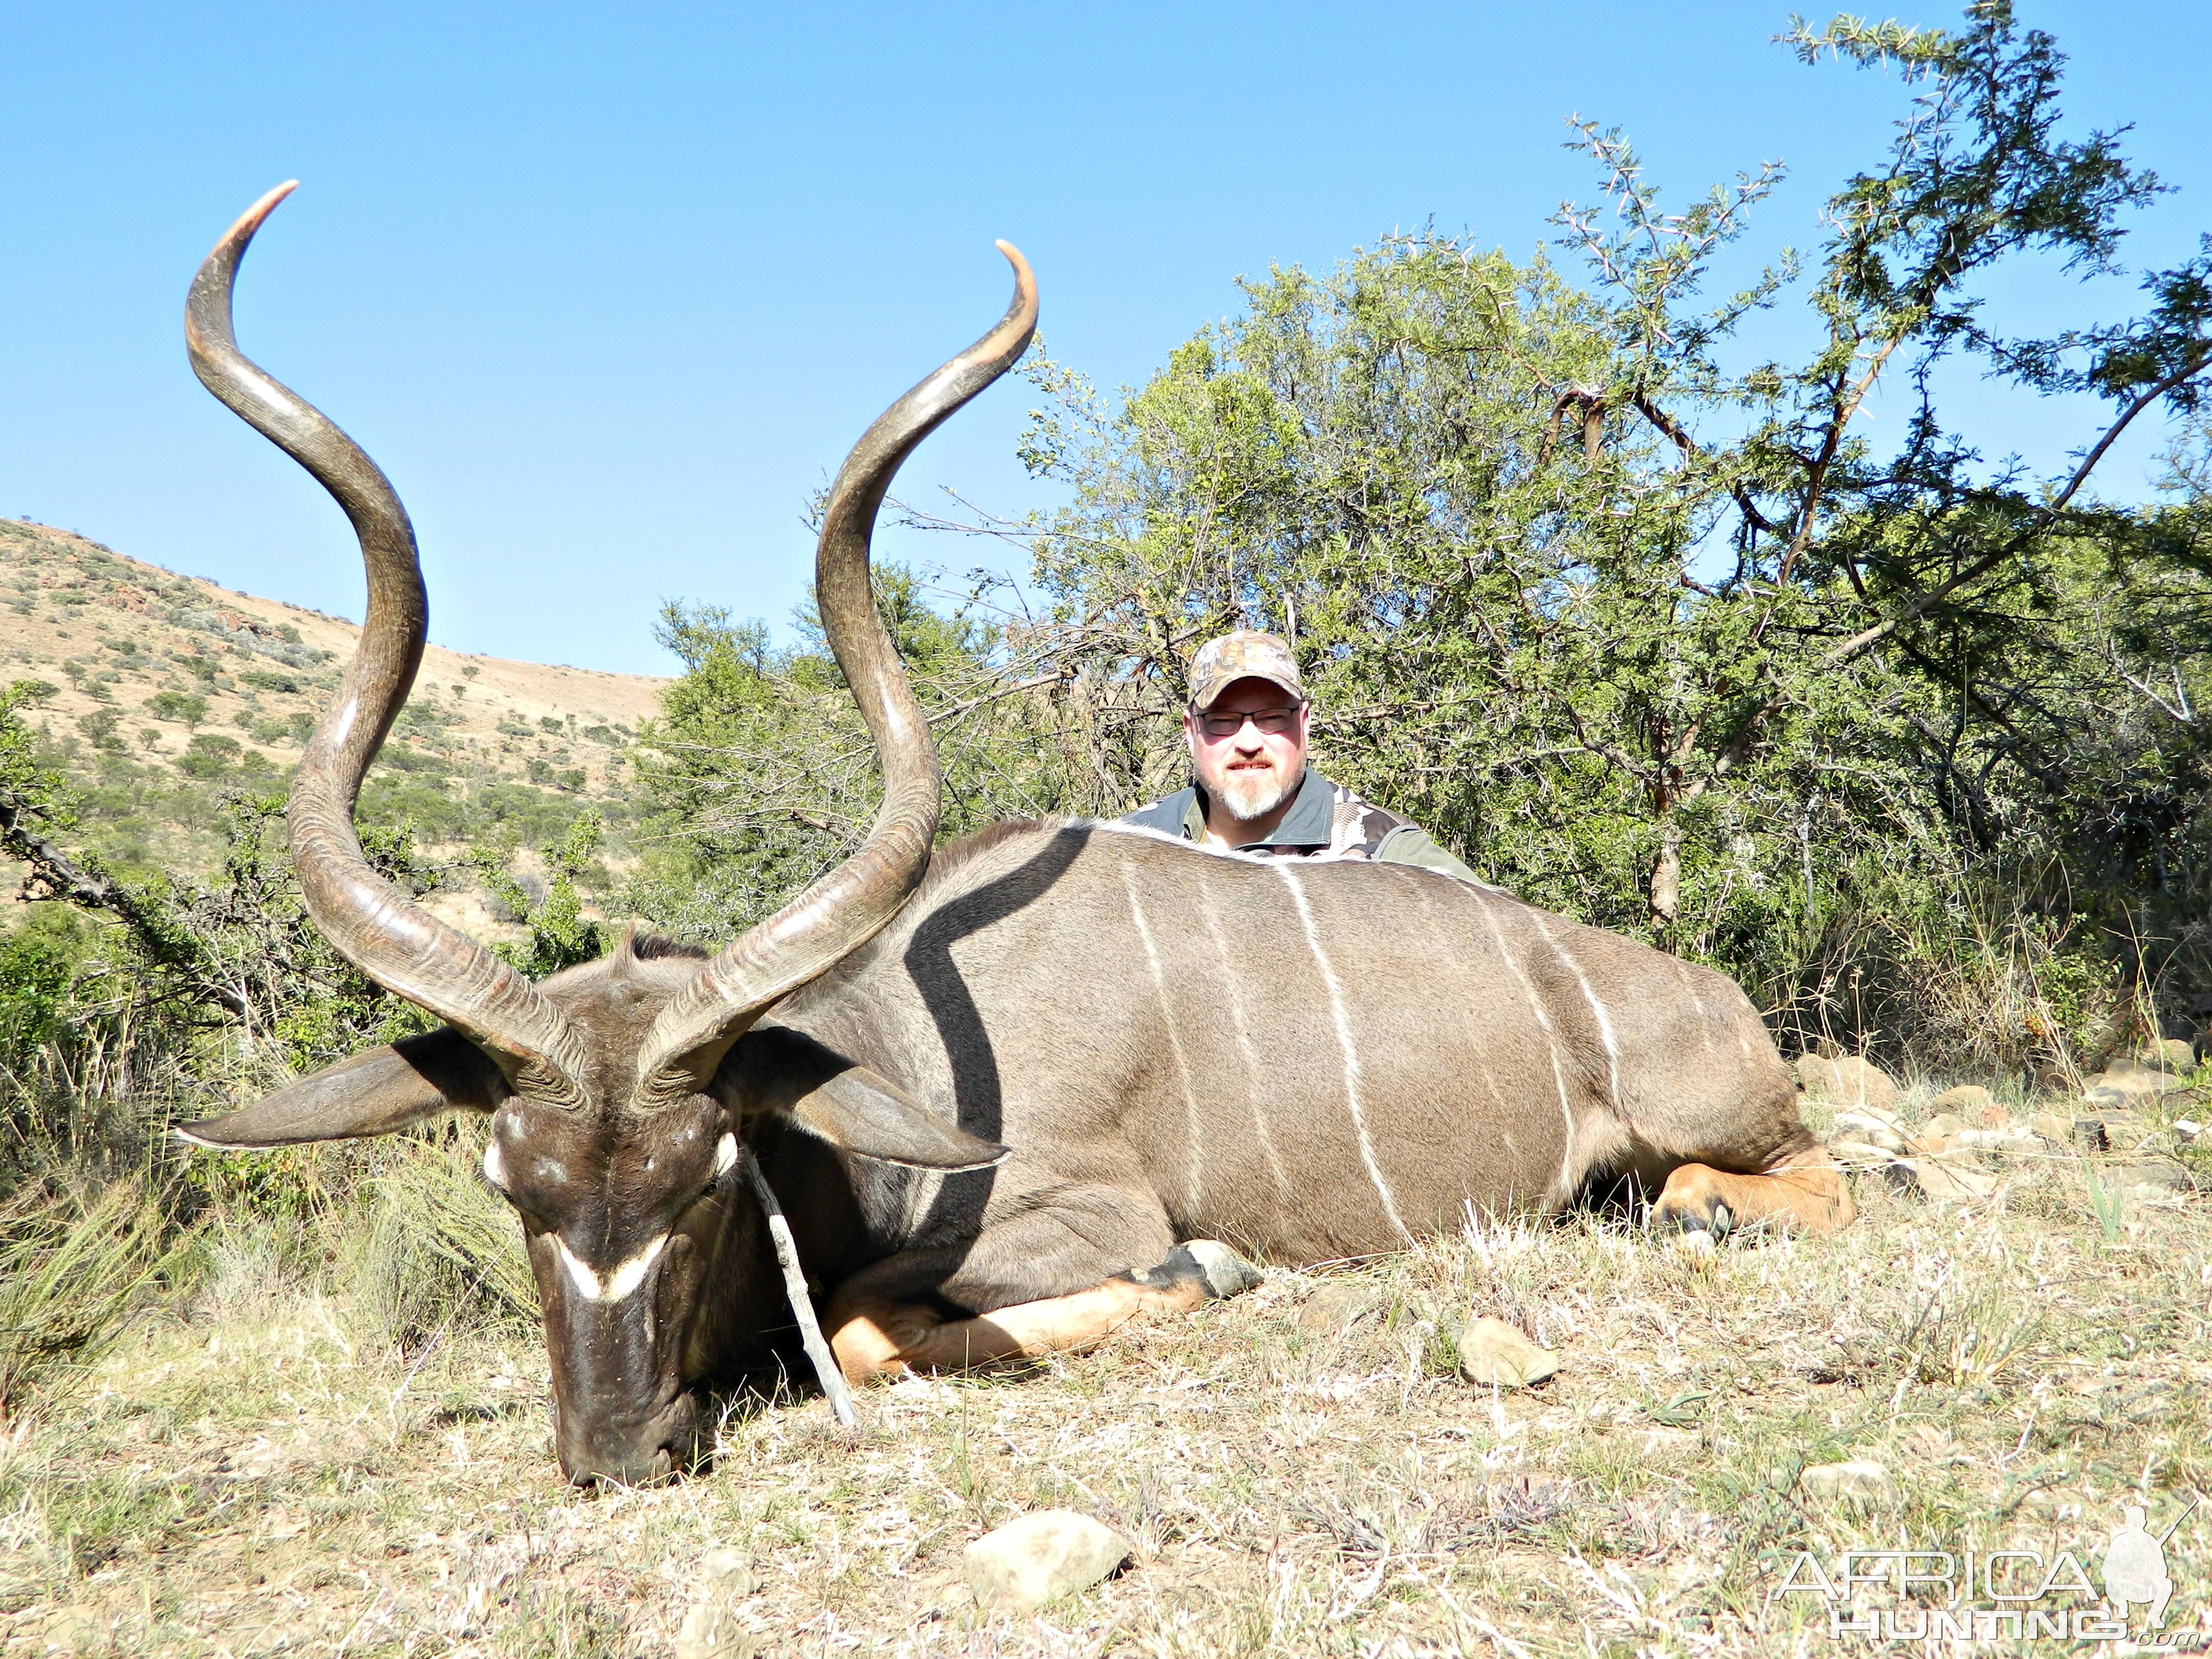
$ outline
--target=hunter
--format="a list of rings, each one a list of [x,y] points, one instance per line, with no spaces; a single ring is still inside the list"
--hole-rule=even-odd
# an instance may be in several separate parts
[[[1206,845],[1269,856],[1368,860],[1431,868],[1480,885],[1474,873],[1414,823],[1366,801],[1310,768],[1307,758],[1310,707],[1293,653],[1285,641],[1267,633],[1240,629],[1206,642],[1194,659],[1183,724],[1194,783],[1125,817],[1121,822]]]

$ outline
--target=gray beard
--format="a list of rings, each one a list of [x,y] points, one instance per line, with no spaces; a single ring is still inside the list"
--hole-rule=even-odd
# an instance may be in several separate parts
[[[1231,772],[1224,780],[1220,799],[1231,817],[1240,823],[1249,823],[1267,816],[1290,797],[1293,783],[1277,771],[1253,769]]]

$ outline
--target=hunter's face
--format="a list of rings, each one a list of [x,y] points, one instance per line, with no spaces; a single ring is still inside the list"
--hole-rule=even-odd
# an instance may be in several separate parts
[[[1281,687],[1256,677],[1234,681],[1204,713],[1186,713],[1186,733],[1199,785],[1237,820],[1247,823],[1263,817],[1286,801],[1299,784],[1305,769],[1309,708]]]

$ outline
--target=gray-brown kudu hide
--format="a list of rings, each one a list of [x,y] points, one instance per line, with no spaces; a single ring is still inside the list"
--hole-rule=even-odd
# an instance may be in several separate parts
[[[1161,1261],[1178,1241],[1213,1238],[1279,1263],[1330,1260],[1392,1249],[1464,1217],[1555,1210],[1596,1175],[1637,1172],[1656,1186],[1681,1164],[1764,1171],[1811,1147],[1790,1078],[1748,1000],[1723,975],[1434,872],[1353,861],[1295,861],[1218,854],[1113,825],[1005,825],[950,849],[900,920],[835,970],[789,998],[738,1046],[722,1079],[741,1111],[756,1106],[804,1042],[862,1066],[963,1133],[1012,1148],[998,1167],[948,1176],[853,1163],[826,1220],[806,1216],[800,1243],[830,1284],[852,1277],[891,1297],[931,1293],[977,1313],[1065,1294]]]
[[[1016,254],[1017,302],[997,329],[894,405],[862,441],[832,488],[817,575],[826,630],[884,760],[885,808],[855,857],[715,957],[629,937],[611,957],[532,986],[368,872],[350,825],[360,778],[411,684],[426,615],[410,531],[382,475],[334,427],[239,356],[229,335],[229,281],[276,191],[243,218],[203,269],[188,314],[202,378],[333,490],[358,528],[372,582],[362,651],[303,760],[291,815],[304,891],[318,924],[364,972],[449,1022],[441,1030],[354,1058],[188,1133],[204,1144],[244,1149],[390,1132],[453,1108],[492,1114],[484,1175],[518,1209],[545,1315],[561,1462],[573,1479],[654,1477],[689,1454],[699,1386],[731,1376],[789,1328],[763,1213],[739,1174],[754,1157],[787,1213],[811,1280],[848,1318],[861,1370],[1080,1341],[1194,1272],[1178,1242],[1211,1238],[1285,1263],[1385,1251],[1463,1215],[1545,1212],[1603,1170],[1667,1180],[1661,1215],[1694,1228],[1790,1208],[1759,1196],[1777,1169],[1809,1154],[1789,1078],[1742,993],[1720,975],[1431,872],[1357,863],[1262,860],[1095,823],[1003,825],[928,860],[938,789],[926,731],[872,609],[866,535],[891,474],[920,438],[1015,361],[1035,324],[1035,292]],[[1839,1185],[1796,1218],[1847,1218]],[[951,1312],[944,1350],[901,1343]],[[1109,1315],[1090,1325],[1051,1313],[1060,1297]]]

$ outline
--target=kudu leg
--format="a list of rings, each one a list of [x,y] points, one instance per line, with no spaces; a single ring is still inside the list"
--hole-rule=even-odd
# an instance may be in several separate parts
[[[1850,1224],[1856,1213],[1842,1171],[1823,1146],[1813,1146],[1789,1154],[1763,1172],[1733,1172],[1696,1163],[1681,1164],[1670,1174],[1652,1212],[1655,1224],[1711,1235],[1759,1221],[1816,1232],[1834,1231]]]
[[[1000,1308],[985,1316],[953,1319],[923,1305],[867,1290],[833,1297],[829,1311],[831,1347],[848,1382],[915,1372],[951,1371],[1088,1351],[1139,1316],[1188,1313],[1212,1299],[1238,1293],[1260,1281],[1258,1272],[1225,1247],[1209,1241],[1194,1241],[1172,1251],[1162,1266],[1141,1273],[1117,1276],[1084,1291]]]

